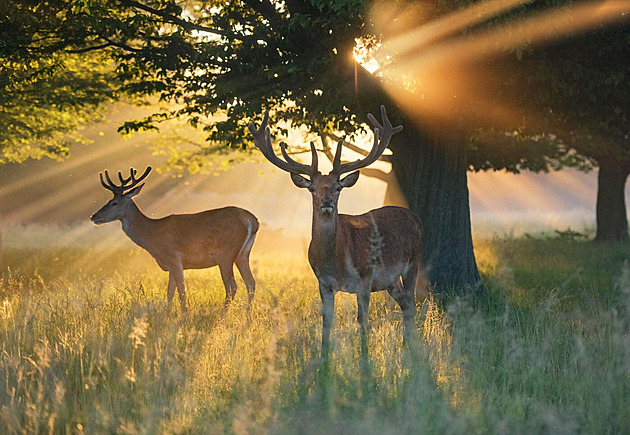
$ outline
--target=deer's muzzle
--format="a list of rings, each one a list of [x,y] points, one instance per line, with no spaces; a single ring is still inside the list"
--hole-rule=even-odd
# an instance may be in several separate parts
[[[107,222],[102,218],[98,217],[97,218],[97,214],[95,214],[90,217],[90,218],[93,223],[97,225],[98,225],[102,224]]]
[[[320,208],[321,212],[325,214],[329,214],[333,212],[334,207],[332,198],[325,197],[321,202],[321,204]]]

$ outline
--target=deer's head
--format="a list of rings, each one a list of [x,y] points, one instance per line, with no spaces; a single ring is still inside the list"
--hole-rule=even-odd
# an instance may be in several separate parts
[[[284,160],[280,159],[273,151],[268,124],[269,115],[266,111],[261,126],[257,130],[253,123],[249,123],[249,129],[254,138],[255,144],[270,162],[281,169],[290,173],[292,181],[297,187],[306,188],[311,192],[313,199],[313,210],[324,215],[335,215],[337,211],[337,206],[340,193],[343,188],[350,187],[356,183],[359,177],[359,169],[369,165],[378,159],[384,151],[393,135],[402,130],[402,126],[393,127],[387,116],[385,107],[381,105],[381,112],[383,120],[382,126],[372,114],[368,114],[368,118],[374,127],[374,143],[370,152],[365,158],[351,162],[341,163],[341,152],[343,144],[343,139],[338,142],[331,173],[324,175],[318,171],[318,158],[314,143],[310,142],[311,153],[312,157],[311,165],[307,165],[297,162],[288,155],[285,142],[281,142],[280,147]],[[345,177],[341,175],[351,173]]]
[[[342,189],[353,186],[357,181],[359,177],[359,170],[355,171],[348,175],[342,178],[340,173],[334,170],[324,176],[317,170],[311,174],[307,174],[308,178],[303,176],[298,173],[291,172],[291,178],[296,187],[308,189],[311,193],[313,200],[313,210],[324,215],[331,215],[337,212],[338,200]],[[340,142],[337,149],[340,150],[342,146]],[[310,145],[314,148],[312,141]]]
[[[136,178],[137,171],[131,167],[130,172],[130,176],[126,178],[123,177],[121,172],[118,172],[118,177],[120,181],[120,185],[116,185],[110,178],[106,169],[105,172],[105,180],[102,173],[99,174],[101,183],[105,189],[110,190],[113,194],[113,198],[104,205],[104,206],[91,216],[91,220],[97,225],[121,219],[128,214],[133,202],[132,198],[139,193],[144,185],[139,183],[147,177],[152,168],[149,166],[139,178]]]

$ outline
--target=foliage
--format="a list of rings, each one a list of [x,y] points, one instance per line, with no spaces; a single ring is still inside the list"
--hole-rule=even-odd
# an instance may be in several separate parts
[[[3,337],[0,356],[0,426],[4,432],[171,432],[206,433],[229,432],[459,433],[626,432],[630,429],[630,415],[626,406],[630,392],[628,342],[630,338],[630,270],[626,262],[628,248],[622,245],[599,246],[562,239],[501,239],[478,241],[477,257],[490,292],[485,298],[449,298],[424,305],[421,331],[412,349],[402,350],[400,310],[385,294],[375,294],[371,305],[370,362],[361,363],[355,298],[338,295],[333,341],[333,358],[327,369],[318,360],[320,321],[318,292],[304,254],[253,252],[259,286],[254,308],[248,317],[242,290],[232,308],[221,317],[223,290],[218,270],[194,271],[189,276],[191,312],[187,317],[163,316],[167,275],[154,273],[157,267],[139,248],[110,249],[77,240],[75,246],[28,249],[11,246],[4,249],[0,287],[0,330]]]
[[[469,164],[469,169],[473,171],[503,170],[517,174],[524,170],[535,172],[544,172],[561,170],[566,167],[571,167],[587,172],[591,170],[596,163],[591,159],[579,153],[572,147],[568,147],[553,134],[543,133],[535,135],[517,131],[509,133],[502,131],[496,132],[481,129],[477,134],[470,135]]]
[[[211,140],[226,141],[236,148],[250,138],[246,126],[252,118],[260,117],[264,109],[275,109],[275,117],[299,125],[304,124],[317,131],[341,130],[351,132],[355,130],[353,104],[352,77],[347,77],[350,55],[356,39],[364,34],[364,4],[360,1],[317,2],[305,1],[291,1],[277,4],[269,2],[236,2],[224,3],[206,2],[189,5],[185,12],[190,24],[171,28],[169,33],[162,33],[162,41],[141,40],[135,50],[120,58],[122,76],[129,84],[129,91],[156,92],[162,99],[184,103],[183,107],[175,113],[150,117],[143,122],[126,124],[125,129],[148,128],[155,121],[177,115],[185,115],[193,125],[199,124],[204,117],[221,112],[228,116],[205,127]],[[169,11],[169,18],[183,12],[173,1],[159,5],[147,1],[155,17]]]
[[[624,161],[630,156],[630,114],[627,103],[630,97],[630,44],[630,24],[622,22],[614,25],[599,26],[595,29],[574,35],[570,38],[552,42],[542,47],[532,47],[523,58],[518,71],[513,68],[507,69],[513,80],[528,83],[529,92],[508,93],[508,97],[523,107],[528,116],[525,120],[527,132],[538,134],[545,132],[554,134],[566,148],[575,150],[581,155],[597,160],[611,156]]]
[[[248,142],[247,124],[267,109],[275,110],[274,117],[321,134],[342,131],[350,135],[363,128],[364,112],[375,108],[374,99],[384,98],[377,83],[392,77],[371,77],[351,58],[354,50],[370,53],[384,37],[369,10],[374,5],[363,0],[260,2],[255,1],[213,2],[161,0],[83,1],[58,0],[35,6],[23,0],[12,12],[20,18],[10,21],[22,31],[12,51],[22,53],[25,46],[34,53],[57,52],[60,48],[88,53],[103,50],[116,56],[118,77],[126,84],[124,91],[139,96],[159,95],[160,100],[179,103],[178,108],[124,124],[122,131],[156,128],[158,122],[183,116],[191,125],[204,128],[210,142],[223,142],[236,149]],[[506,47],[506,53],[482,68],[492,82],[489,89],[538,118],[523,119],[506,130],[487,131],[471,124],[470,168],[474,170],[503,169],[510,171],[559,169],[567,165],[589,170],[599,149],[617,146],[627,133],[626,102],[628,65],[618,60],[627,58],[628,34],[624,25],[589,33],[578,34],[559,43],[535,46],[526,42],[517,47]],[[537,13],[561,6],[571,6],[574,2],[549,0],[519,7],[461,30],[469,40],[501,27],[508,28]],[[456,0],[423,7],[423,19],[428,21],[476,3]],[[387,8],[392,12],[414,4],[398,1]],[[375,18],[388,21],[385,12]],[[198,154],[190,155],[193,168]],[[226,116],[210,121],[211,116],[219,114]],[[38,40],[36,34],[46,34],[47,38]]]
[[[223,142],[237,149],[249,140],[246,125],[266,109],[274,109],[276,119],[286,120],[293,126],[305,125],[317,134],[341,131],[351,134],[363,128],[363,112],[374,109],[373,99],[383,97],[376,84],[391,77],[370,78],[352,57],[353,50],[374,50],[383,37],[368,10],[372,5],[362,0],[325,1],[295,0],[277,3],[264,1],[210,2],[190,1],[182,4],[172,0],[103,0],[32,2],[24,0],[5,5],[2,12],[6,37],[1,52],[10,62],[4,86],[24,82],[25,76],[44,84],[65,62],[52,55],[69,51],[83,53],[103,52],[115,56],[125,92],[139,96],[159,95],[160,100],[179,103],[178,108],[124,124],[122,131],[156,128],[156,122],[178,117],[204,129],[211,142]],[[627,26],[618,25],[578,34],[550,44],[506,47],[506,53],[483,66],[484,75],[492,80],[488,89],[520,108],[524,117],[506,130],[489,131],[470,124],[472,144],[468,159],[472,170],[505,169],[509,171],[559,169],[567,165],[589,170],[600,153],[624,154],[628,144],[627,83],[630,74],[627,61],[630,39]],[[81,83],[65,82],[74,89],[95,86],[91,99],[68,98],[69,92],[56,94],[53,102],[38,96],[44,104],[53,106],[48,117],[43,113],[33,117],[44,121],[40,132],[31,121],[20,124],[19,116],[31,112],[22,108],[10,117],[18,135],[24,136],[29,143],[48,136],[56,124],[62,132],[70,130],[54,107],[61,106],[78,108],[96,104],[104,97],[111,98],[109,82],[102,74],[83,78]],[[550,8],[573,5],[572,0],[549,0],[519,7],[461,30],[472,40],[500,27],[509,27]],[[424,21],[439,17],[476,2],[455,0],[424,8]],[[50,154],[66,152],[53,144],[39,146]],[[395,11],[412,4],[399,1],[388,8]],[[40,89],[50,100],[53,85]],[[225,114],[221,119],[209,121],[210,115]],[[11,101],[18,90],[7,96]],[[4,148],[15,148],[14,141]],[[215,148],[204,147],[203,153]]]
[[[233,168],[235,164],[246,161],[248,153],[238,151],[230,147],[227,143],[208,140],[207,135],[201,130],[193,127],[179,120],[175,119],[161,123],[159,128],[160,134],[150,145],[154,155],[165,156],[166,161],[158,170],[163,171],[172,171],[178,176],[182,176],[186,173],[194,174],[199,173],[218,175],[222,172]]]
[[[114,71],[108,58],[100,52],[88,57],[70,52],[66,48],[71,42],[51,37],[52,33],[58,31],[57,27],[63,25],[59,18],[63,11],[64,2],[40,2],[18,1],[4,3],[0,7],[0,61],[2,65],[0,72],[0,117],[3,127],[0,137],[0,162],[20,162],[28,158],[39,158],[43,157],[60,158],[67,155],[72,142],[87,141],[76,131],[83,125],[101,119],[103,106],[115,98]]]
[[[607,23],[595,3],[566,0],[549,0],[527,3],[464,29],[464,36],[458,34],[442,42],[446,52],[450,41],[463,42],[475,54],[461,53],[462,60],[447,56],[448,63],[439,66],[438,74],[449,75],[454,70],[458,74],[452,79],[463,83],[453,87],[460,104],[452,107],[453,116],[459,118],[459,127],[465,129],[471,137],[472,146],[469,153],[469,165],[472,170],[543,171],[556,170],[569,166],[588,171],[604,157],[627,159],[630,146],[629,112],[627,102],[630,97],[630,26],[624,6],[618,3],[616,17]],[[455,1],[447,3],[446,9],[473,5],[480,2]],[[585,25],[587,15],[600,17],[602,21]],[[475,116],[480,109],[479,100],[485,103],[483,117]],[[483,48],[477,47],[475,43],[483,43]]]

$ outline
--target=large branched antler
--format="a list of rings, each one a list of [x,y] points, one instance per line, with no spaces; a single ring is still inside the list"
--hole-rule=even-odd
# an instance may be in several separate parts
[[[99,173],[101,183],[105,189],[112,191],[116,195],[123,195],[125,191],[131,189],[135,187],[148,176],[152,168],[148,166],[143,174],[138,178],[136,178],[137,170],[130,168],[130,176],[125,179],[120,171],[118,173],[118,177],[120,181],[121,185],[116,185],[111,179],[109,175],[107,170],[104,171],[107,185],[103,177],[103,173]]]
[[[403,129],[402,125],[393,127],[387,116],[385,106],[381,105],[381,113],[383,121],[383,125],[380,124],[371,113],[368,113],[368,118],[374,127],[374,143],[371,150],[365,158],[350,162],[341,164],[341,150],[344,142],[342,138],[338,143],[333,164],[333,172],[339,175],[365,167],[376,161],[382,154],[387,147],[393,135],[399,132]]]
[[[264,117],[260,127],[257,130],[253,122],[249,122],[249,129],[254,139],[255,146],[260,150],[267,160],[279,168],[290,173],[301,174],[311,176],[318,172],[318,158],[314,143],[310,143],[312,158],[312,162],[310,166],[297,162],[289,156],[286,150],[287,145],[283,142],[280,143],[281,152],[285,160],[280,159],[274,152],[270,137],[270,131],[268,126],[269,112],[265,111]]]

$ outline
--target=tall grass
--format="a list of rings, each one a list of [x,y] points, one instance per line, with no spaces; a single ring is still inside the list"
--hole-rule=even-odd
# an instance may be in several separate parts
[[[165,314],[167,276],[138,248],[102,250],[85,247],[8,248],[4,250],[0,289],[0,433],[88,432],[93,433],[521,433],[630,433],[630,273],[627,247],[596,245],[572,240],[504,239],[477,241],[477,256],[489,293],[484,297],[450,296],[438,303],[429,299],[418,313],[419,332],[409,348],[402,347],[402,317],[396,304],[384,293],[372,296],[369,360],[362,359],[354,296],[338,294],[330,363],[319,361],[321,321],[317,285],[303,253],[254,253],[254,271],[258,284],[255,304],[249,313],[242,281],[234,305],[224,314],[221,310],[224,293],[218,270],[188,271],[190,315]]]

